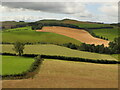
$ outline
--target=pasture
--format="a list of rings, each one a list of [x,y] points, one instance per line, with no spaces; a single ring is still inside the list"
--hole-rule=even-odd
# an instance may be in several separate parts
[[[32,79],[15,80],[3,80],[3,88],[117,88],[118,86],[118,66],[116,65],[107,65],[95,64],[87,63],[77,62],[65,61],[59,60],[45,59],[38,74]]]
[[[17,74],[27,71],[30,67],[33,62],[34,62],[34,58],[28,58],[16,56],[4,56],[3,54],[2,59],[2,73],[0,73],[0,76],[2,74],[3,75],[16,74]]]
[[[17,41],[19,41],[25,43],[29,42],[32,43],[39,43],[37,42],[43,43],[47,43],[62,44],[70,42],[78,45],[82,44],[81,43],[81,42],[72,38],[66,36],[53,33],[47,32],[37,32],[33,30],[32,31],[30,27],[22,27],[24,28],[14,29],[9,29],[5,31],[2,32],[2,42],[6,42],[13,43]]]
[[[24,54],[36,54],[51,55],[65,56],[70,57],[77,57],[91,59],[97,60],[95,59],[106,60],[118,60],[113,57],[109,55],[103,54],[94,53],[82,51],[75,50],[60,46],[48,44],[44,45],[46,44],[39,44],[37,45],[25,45]],[[13,45],[2,45],[3,51],[3,52],[14,53],[15,53],[12,48],[13,48]]]
[[[113,28],[115,29],[100,29],[92,30],[92,32],[96,34],[96,35],[102,37],[100,36],[107,38],[108,38],[109,41],[113,41],[115,37],[116,38],[120,36],[118,35],[119,33],[118,28]]]
[[[93,22],[94,23],[90,22],[81,21],[73,20],[67,19],[69,20],[65,19],[67,20],[62,20],[62,23],[71,24],[79,26],[81,28],[94,28],[107,27],[112,27],[112,26],[108,24],[103,24],[95,23]]]
[[[57,27],[53,26],[55,27],[43,27],[42,30],[44,32],[50,32],[59,34],[67,36],[75,39],[78,40],[83,43],[92,44],[98,45],[105,44],[103,45],[108,46],[109,41],[97,38],[96,38],[91,35],[86,31],[81,29],[76,29],[64,27]]]

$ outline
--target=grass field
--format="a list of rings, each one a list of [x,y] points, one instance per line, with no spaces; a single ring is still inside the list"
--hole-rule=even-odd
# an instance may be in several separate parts
[[[115,58],[120,61],[120,54],[112,54],[111,56]]]
[[[9,29],[8,31],[3,31],[2,34],[2,41],[5,42],[10,42],[12,43],[18,41],[25,42],[29,42],[33,43],[40,42],[51,43],[58,44],[62,44],[70,42],[75,44],[80,45],[81,43],[81,42],[72,38],[66,36],[53,33],[47,32],[37,32],[33,30],[30,29],[30,27],[27,27],[27,28],[23,27],[21,30],[21,28],[17,29],[11,29],[13,30]],[[29,30],[25,30],[23,29],[27,29],[28,28],[28,29]],[[19,31],[16,31],[17,30]]]
[[[3,80],[3,88],[117,88],[118,86],[118,66],[116,65],[108,65],[94,64],[88,63],[76,62],[64,61],[48,59],[45,59],[38,74],[32,79],[15,80]]]
[[[83,22],[85,21],[81,22],[83,21],[70,20],[63,20],[62,22],[64,23],[76,25],[82,28],[92,28],[105,27],[113,27],[111,25],[107,24],[101,24],[88,22]]]
[[[48,44],[47,45],[43,44],[45,45],[41,44],[43,45],[26,45],[25,48],[24,53],[27,54],[36,54],[51,55],[57,55],[71,57],[78,57],[83,58],[92,59],[96,60],[97,59],[116,60],[115,58],[109,55],[101,54],[94,53],[81,51],[75,50],[60,46]],[[12,50],[13,46],[14,45],[3,45],[2,48],[3,48],[3,52],[16,53]]]
[[[9,32],[13,31],[17,31],[26,30],[32,30],[30,26],[26,27],[24,27],[18,28],[8,29],[4,30],[4,32],[8,32],[9,30]]]
[[[115,37],[116,39],[119,35],[118,36],[119,33],[117,28],[113,28],[115,29],[99,29],[93,30],[91,31],[97,35],[97,36],[101,36],[107,38],[109,39],[107,40],[113,41]]]
[[[31,65],[34,61],[34,59],[32,58],[28,58],[16,56],[2,56],[2,75],[16,74],[18,74],[23,72],[29,69]]]

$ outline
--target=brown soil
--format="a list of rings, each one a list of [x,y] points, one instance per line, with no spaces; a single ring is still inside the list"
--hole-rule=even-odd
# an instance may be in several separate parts
[[[32,79],[16,80],[3,80],[3,88],[117,88],[118,84],[118,77],[117,79],[118,74],[117,69],[118,69],[117,65],[105,65],[95,64],[87,63],[75,62],[65,61],[45,60],[41,68],[39,73]]]
[[[54,27],[43,27],[43,29],[41,30],[35,30],[38,31],[51,32],[64,35],[75,39],[80,41],[84,43],[91,44],[99,45],[104,44],[106,46],[108,46],[109,41],[97,38],[96,38],[92,36],[86,31],[81,29],[80,31],[80,29],[76,29],[64,27],[58,27],[52,26]]]

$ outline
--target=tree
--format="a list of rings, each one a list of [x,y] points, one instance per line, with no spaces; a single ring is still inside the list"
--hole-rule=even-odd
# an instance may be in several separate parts
[[[22,56],[25,44],[20,42],[16,42],[15,44],[14,42],[14,46],[13,50],[17,53],[18,53],[18,56]]]

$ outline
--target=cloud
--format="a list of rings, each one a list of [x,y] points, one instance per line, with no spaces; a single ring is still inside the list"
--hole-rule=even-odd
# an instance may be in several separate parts
[[[99,9],[102,13],[112,17],[118,17],[118,4],[116,3],[105,3],[107,4],[103,4]]]
[[[73,2],[72,3],[70,2],[64,3],[66,2],[18,2],[20,3],[16,2],[3,2],[2,5],[5,6],[12,8],[19,8],[28,9],[40,11],[48,12],[57,13],[72,14],[76,13],[81,12],[81,13],[85,11],[86,9],[85,10],[85,5],[81,3],[77,3]]]

